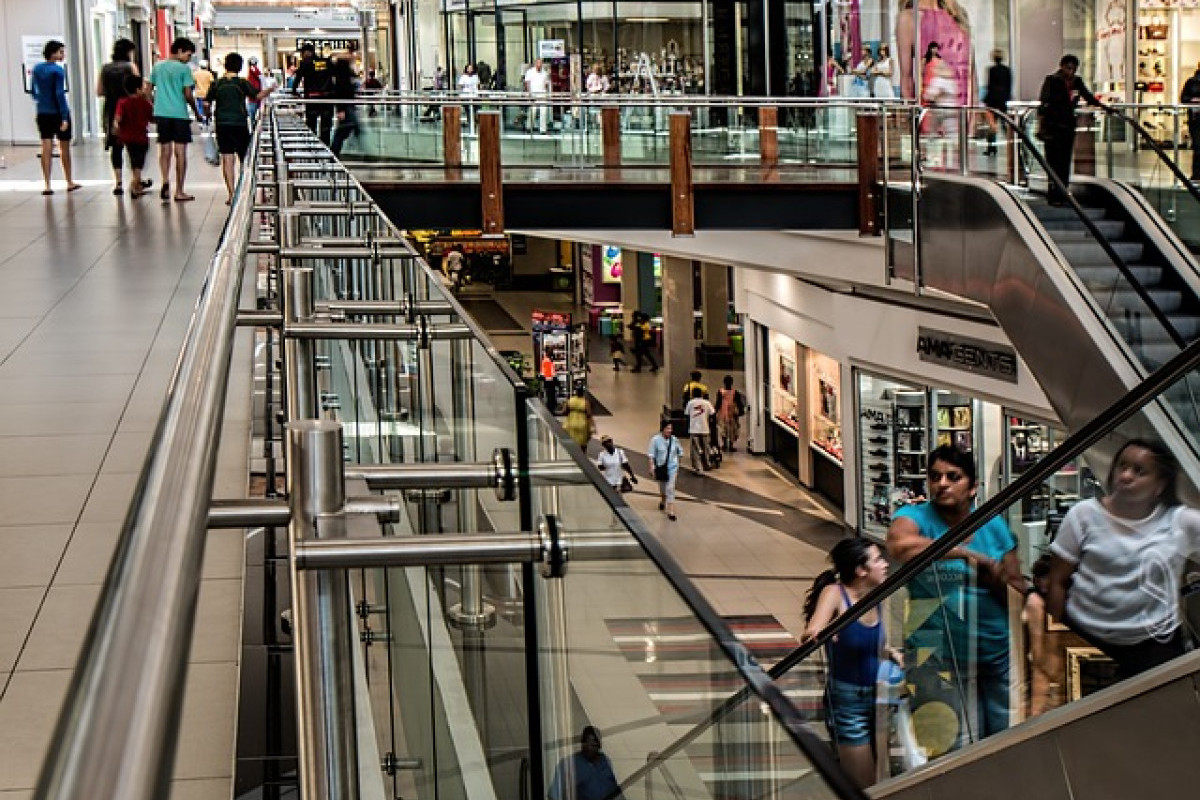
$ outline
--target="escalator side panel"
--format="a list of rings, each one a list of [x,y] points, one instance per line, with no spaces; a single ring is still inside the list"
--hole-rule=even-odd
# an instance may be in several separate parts
[[[923,800],[970,797],[974,800],[1020,798],[1027,800],[1112,800],[1119,798],[1191,797],[1200,781],[1200,761],[1194,756],[1200,746],[1200,700],[1197,652],[1163,667],[1046,714],[1028,724],[999,735],[975,747],[873,789],[872,797],[894,800]]]
[[[921,224],[921,260],[924,285],[987,304],[1027,364],[1059,416],[1069,429],[1076,429],[1093,418],[1140,380],[1135,367],[1077,287],[1058,253],[1020,202],[997,184],[978,179],[938,176],[928,178],[923,198]]]

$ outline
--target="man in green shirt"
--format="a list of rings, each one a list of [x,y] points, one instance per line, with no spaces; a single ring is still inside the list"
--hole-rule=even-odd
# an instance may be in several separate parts
[[[160,197],[165,202],[171,200],[170,177],[172,157],[175,161],[176,188],[174,198],[177,203],[195,200],[184,191],[187,168],[187,148],[192,140],[191,127],[191,110],[194,106],[194,78],[188,64],[196,50],[193,42],[185,37],[179,37],[172,42],[170,59],[157,62],[148,80],[155,87],[154,110],[159,146],[159,160],[162,179]]]
[[[249,120],[247,101],[257,103],[266,98],[274,89],[255,90],[249,81],[239,76],[243,63],[243,57],[234,51],[224,58],[225,74],[212,84],[205,98],[207,115],[214,119],[217,144],[221,159],[223,176],[229,195],[227,203],[231,202],[235,183],[235,156],[238,161],[244,161],[250,142]]]

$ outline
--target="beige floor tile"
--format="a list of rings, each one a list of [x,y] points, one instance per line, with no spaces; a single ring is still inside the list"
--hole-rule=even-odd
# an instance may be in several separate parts
[[[0,584],[0,588],[29,587],[43,587],[48,586],[62,558],[71,530],[70,525],[45,525],[24,527],[0,527]]]
[[[242,581],[237,579],[202,580],[190,658],[192,663],[211,662],[234,662],[238,660],[240,645],[240,624],[242,613]]]
[[[57,403],[93,403],[122,402],[128,398],[135,383],[135,378],[127,375],[89,376],[9,377],[0,379],[0,396],[12,399],[37,398],[48,398]]]
[[[232,778],[177,780],[172,782],[170,789],[170,800],[229,800],[232,794]],[[1,794],[0,800],[5,800]]]
[[[75,526],[62,561],[54,578],[54,585],[59,586],[77,584],[99,584],[104,580],[121,532],[121,523],[116,522],[100,523],[81,523]]]
[[[210,530],[207,535],[202,576],[205,580],[218,579],[241,579],[244,574],[246,533],[241,529]]]
[[[8,672],[13,670],[26,644],[46,592],[44,587],[0,588],[0,671]]]
[[[0,800],[32,800],[34,793],[34,789],[19,789],[15,790],[0,790]]]
[[[141,431],[118,432],[113,438],[103,464],[103,473],[138,473],[142,470],[153,435],[153,430]]]
[[[74,523],[79,516],[93,480],[91,476],[0,477],[0,508],[4,509],[5,523],[12,525]]]
[[[0,477],[55,475],[95,474],[99,467],[111,440],[111,427],[108,432],[91,435],[10,435],[0,434]],[[76,406],[54,406],[59,412]]]
[[[111,522],[124,522],[139,476],[137,473],[112,473],[104,472],[97,478],[95,487],[90,495],[80,518],[82,522],[92,523]]]
[[[82,585],[52,586],[46,596],[26,645],[16,665],[17,674],[24,672],[74,668],[100,592],[101,585]]]
[[[182,757],[176,759],[174,779],[223,778],[232,776],[233,744],[237,686],[237,665],[233,663],[202,663],[189,666],[178,750]]]
[[[71,670],[15,673],[0,704],[0,789],[32,789],[35,785],[37,777],[71,678]]]

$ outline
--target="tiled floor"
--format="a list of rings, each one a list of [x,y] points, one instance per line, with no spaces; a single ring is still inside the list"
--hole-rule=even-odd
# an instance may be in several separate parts
[[[68,196],[57,173],[56,195],[44,198],[34,148],[0,148],[6,165],[0,172],[0,443],[0,689],[0,799],[30,797],[159,414],[169,375],[226,214],[219,175],[193,154],[189,188],[199,199],[188,205],[161,204],[155,194],[136,201],[112,196],[106,157],[94,142],[75,146],[76,176],[86,187]],[[173,796],[183,798],[229,798],[243,561],[241,531],[209,533]],[[248,416],[248,342],[239,342],[222,445],[218,497],[243,496]]]

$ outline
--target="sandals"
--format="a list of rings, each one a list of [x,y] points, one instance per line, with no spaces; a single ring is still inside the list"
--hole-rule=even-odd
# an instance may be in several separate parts
[[[170,183],[164,183],[159,192],[160,198],[163,202],[170,202]]]
[[[73,192],[83,188],[82,184],[73,183],[67,186],[67,192]]]
[[[194,196],[186,194],[178,194],[173,197],[175,202],[187,202],[195,200]]]
[[[118,184],[112,191],[113,196],[120,196],[124,195],[124,190],[122,185]]]
[[[52,189],[46,189],[40,193],[44,196],[54,195],[54,192]]]

